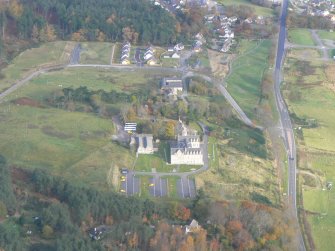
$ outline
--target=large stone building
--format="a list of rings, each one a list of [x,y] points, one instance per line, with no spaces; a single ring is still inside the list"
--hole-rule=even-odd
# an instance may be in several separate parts
[[[200,137],[195,131],[189,130],[180,120],[177,129],[177,141],[171,142],[170,145],[170,163],[173,164],[199,165],[204,165],[203,158],[203,152]]]

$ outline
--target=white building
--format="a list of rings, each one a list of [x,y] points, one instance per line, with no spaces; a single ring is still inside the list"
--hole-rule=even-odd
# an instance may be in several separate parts
[[[161,86],[161,90],[165,91],[174,95],[178,95],[177,94],[182,92],[183,90],[183,86],[182,79],[176,78],[164,78],[162,81]]]
[[[170,163],[176,165],[180,164],[191,165],[204,165],[203,158],[203,154],[200,137],[195,131],[188,130],[185,125],[180,121],[177,129],[178,133],[177,137],[177,141],[171,142],[170,147]]]

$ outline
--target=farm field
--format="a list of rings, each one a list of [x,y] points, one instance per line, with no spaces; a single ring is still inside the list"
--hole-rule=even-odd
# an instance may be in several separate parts
[[[288,41],[294,44],[311,46],[315,45],[315,43],[309,30],[307,29],[289,29],[288,34]]]
[[[259,6],[253,4],[246,0],[218,0],[218,3],[222,4],[226,6],[233,5],[242,5],[250,7],[255,9],[256,14],[266,16],[273,16],[274,14],[272,10],[272,9]]]
[[[232,64],[231,74],[226,78],[226,82],[228,90],[243,110],[250,118],[255,119],[255,114],[254,110],[259,104],[261,96],[261,84],[264,71],[269,67],[267,58],[270,52],[271,41],[267,40],[259,41],[252,41],[242,40],[238,47],[238,55],[236,60]]]
[[[11,62],[10,61],[10,65],[1,71],[3,77],[0,81],[0,90],[4,90],[12,85],[19,79],[29,74],[33,70],[39,67],[44,66],[62,64],[67,63],[72,50],[76,43],[72,42],[58,41],[54,42],[46,43],[37,48],[34,48],[24,51]]]
[[[80,63],[83,64],[110,64],[111,61],[112,51],[114,44],[110,43],[100,42],[83,42],[85,43],[81,43],[82,51],[81,49],[80,59]]]
[[[295,114],[292,120],[295,122],[296,134],[298,145],[298,167],[302,170],[299,175],[302,185],[304,208],[307,212],[307,218],[311,228],[311,233],[317,250],[333,250],[335,242],[332,237],[335,232],[335,194],[334,190],[327,190],[325,185],[329,182],[335,182],[335,145],[332,139],[335,131],[335,116],[333,113],[335,106],[335,95],[333,87],[335,65],[330,63],[326,65],[316,61],[300,61],[294,58],[290,57],[286,60],[286,69],[285,84],[283,91],[286,101],[289,105],[290,112]]]

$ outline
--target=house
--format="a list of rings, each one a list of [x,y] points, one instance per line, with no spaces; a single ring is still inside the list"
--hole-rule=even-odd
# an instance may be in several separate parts
[[[204,165],[203,158],[203,152],[201,144],[200,136],[194,131],[189,130],[179,119],[179,123],[177,129],[177,140],[170,143],[170,164],[179,165],[179,164],[192,165]]]
[[[147,61],[148,66],[149,65],[157,65],[158,64],[157,60],[153,57],[151,58]]]
[[[180,51],[184,49],[184,45],[181,43],[179,43],[175,45],[174,48],[175,51]]]
[[[198,232],[196,231],[200,230],[201,227],[198,222],[194,219],[193,219],[190,224],[185,226],[185,233],[187,234],[191,232],[191,233]]]
[[[125,59],[121,61],[122,66],[123,65],[127,65],[131,64],[131,61],[129,59]]]
[[[183,84],[182,79],[176,78],[164,78],[161,83],[161,90],[165,91],[169,93],[173,93],[171,94],[176,95],[179,93],[183,91]]]
[[[180,55],[176,52],[172,54],[171,57],[171,58],[178,59],[180,58]]]
[[[145,56],[143,57],[145,61],[147,61],[152,58],[153,58],[153,53],[151,52],[147,52],[143,55]]]
[[[92,240],[96,240],[96,241],[101,239],[103,233],[104,232],[97,229],[98,228],[94,228],[90,230],[89,231],[89,235]]]
[[[195,52],[199,52],[203,49],[201,48],[202,46],[202,42],[200,40],[196,40],[198,41],[195,41],[193,48],[193,49]]]
[[[130,64],[131,63],[129,59],[130,53],[131,45],[128,41],[126,42],[122,45],[121,51],[121,55],[120,60],[121,64],[126,65]]]
[[[156,150],[153,146],[153,138],[152,134],[136,134],[138,135],[134,136],[134,141],[132,138],[131,145],[135,141],[137,149],[137,154],[152,154]]]

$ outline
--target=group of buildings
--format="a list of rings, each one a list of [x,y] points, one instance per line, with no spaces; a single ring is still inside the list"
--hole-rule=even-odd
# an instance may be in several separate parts
[[[180,119],[175,127],[176,136],[175,140],[170,141],[169,156],[168,164],[177,165],[183,164],[188,165],[203,165],[203,146],[200,137],[196,131],[188,128]],[[152,154],[158,150],[157,145],[159,143],[159,139],[155,141],[152,134],[138,134],[134,133],[131,138],[130,145],[136,145],[136,154]],[[176,78],[164,78],[161,82],[161,91],[168,94],[173,95],[180,95],[183,91],[183,83],[182,79]],[[125,127],[129,126],[130,123],[127,123]]]
[[[292,1],[292,3],[294,7],[302,13],[300,14],[306,14],[312,16],[320,16],[329,18],[334,24],[335,22],[335,2],[331,0],[296,0]]]
[[[197,132],[186,127],[180,119],[176,127],[176,132],[177,136],[175,140],[171,141],[170,144],[169,164],[174,165],[204,165],[203,156],[203,152],[201,139]],[[137,154],[152,154],[159,149],[155,146],[159,141],[154,142],[152,134],[133,134],[130,145],[135,145]]]
[[[127,41],[123,43],[121,50],[120,63],[124,65],[130,64],[131,63],[130,58],[130,54],[131,46],[130,42]]]

